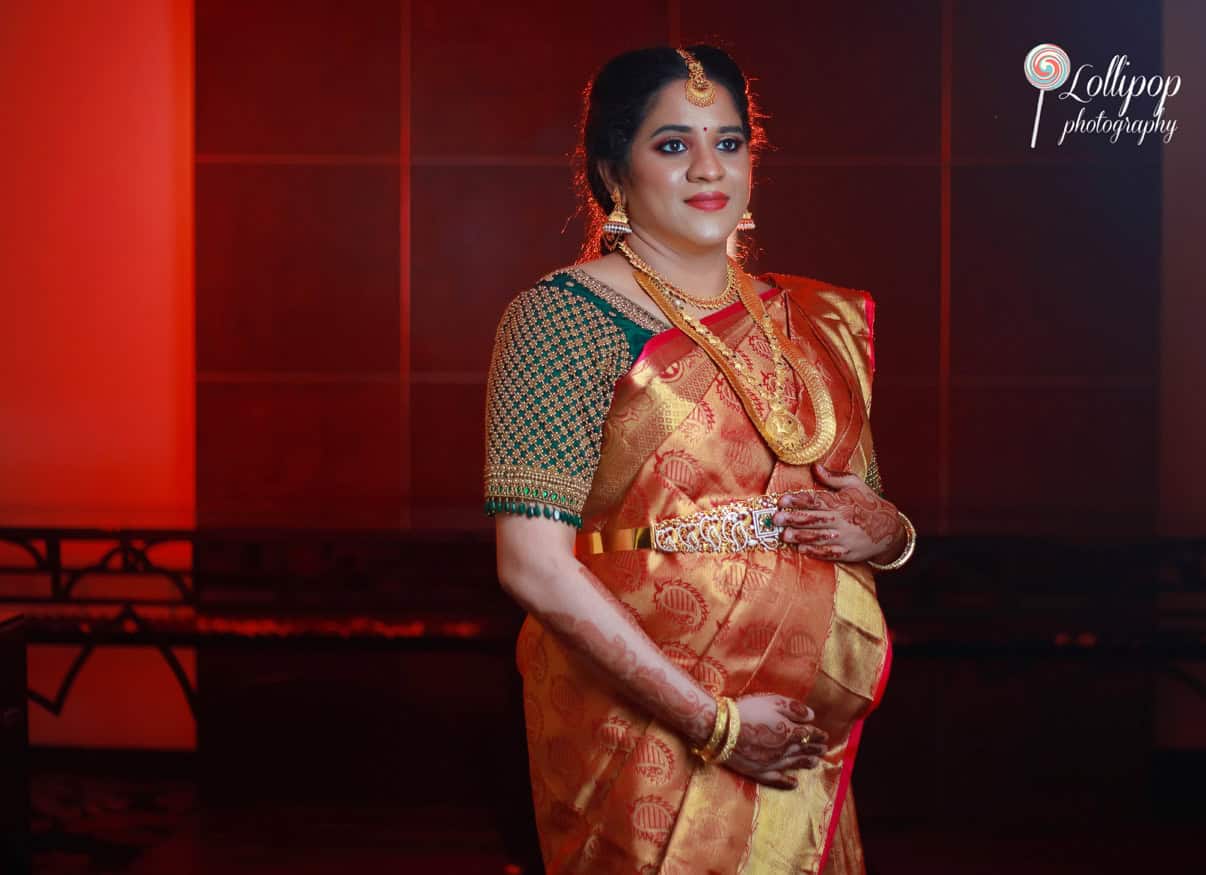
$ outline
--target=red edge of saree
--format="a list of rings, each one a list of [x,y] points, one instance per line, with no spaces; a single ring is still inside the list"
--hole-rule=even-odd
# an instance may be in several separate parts
[[[885,691],[891,667],[893,652],[889,635],[880,679],[873,702],[866,715],[859,719],[852,728],[841,779],[835,799],[833,812],[829,825],[824,846],[822,850],[818,872],[824,872],[837,830],[843,805],[852,779],[853,769],[865,721],[879,705]]]

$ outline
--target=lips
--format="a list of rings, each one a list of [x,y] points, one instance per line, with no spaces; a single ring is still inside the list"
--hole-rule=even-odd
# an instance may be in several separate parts
[[[712,211],[723,209],[729,201],[728,196],[718,192],[703,192],[684,201],[689,205],[698,209]]]

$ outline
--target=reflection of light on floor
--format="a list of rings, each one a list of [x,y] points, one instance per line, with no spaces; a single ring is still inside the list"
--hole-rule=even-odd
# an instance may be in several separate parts
[[[405,622],[391,622],[369,617],[355,617],[334,619],[318,618],[229,618],[202,616],[195,620],[196,632],[205,635],[219,634],[253,638],[307,636],[349,638],[362,637],[389,638],[477,638],[484,633],[483,623],[460,620],[413,620]]]

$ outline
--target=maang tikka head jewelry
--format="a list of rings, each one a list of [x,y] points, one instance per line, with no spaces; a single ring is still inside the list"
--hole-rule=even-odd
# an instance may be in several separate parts
[[[685,87],[687,99],[694,105],[703,107],[710,106],[716,100],[716,89],[712,82],[707,79],[702,65],[695,57],[685,50],[678,48],[677,52],[687,65],[689,75]]]

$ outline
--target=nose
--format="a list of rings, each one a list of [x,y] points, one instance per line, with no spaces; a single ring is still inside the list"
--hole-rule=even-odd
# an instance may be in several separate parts
[[[694,153],[693,159],[688,169],[688,181],[715,182],[724,177],[724,168],[714,150],[705,148]]]

